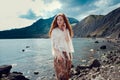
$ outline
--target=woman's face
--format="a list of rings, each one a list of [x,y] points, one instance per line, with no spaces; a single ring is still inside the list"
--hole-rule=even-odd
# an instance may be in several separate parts
[[[60,27],[64,24],[64,20],[62,16],[58,16],[57,19],[57,23],[59,28]]]

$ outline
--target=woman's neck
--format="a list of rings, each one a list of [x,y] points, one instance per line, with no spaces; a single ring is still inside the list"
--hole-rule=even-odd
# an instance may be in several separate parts
[[[59,29],[63,31],[62,26],[58,26]]]
[[[62,29],[62,26],[58,26],[58,28]]]

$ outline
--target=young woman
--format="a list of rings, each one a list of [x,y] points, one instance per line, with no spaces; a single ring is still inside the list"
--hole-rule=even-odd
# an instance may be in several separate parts
[[[54,66],[56,74],[57,80],[68,80],[69,78],[69,76],[71,68],[72,58],[72,54],[74,51],[73,45],[72,42],[73,33],[72,28],[70,25],[70,23],[69,23],[67,18],[64,14],[60,13],[61,14],[56,15],[51,25],[50,32],[49,30],[49,35],[51,39],[52,47],[52,51],[54,58]]]

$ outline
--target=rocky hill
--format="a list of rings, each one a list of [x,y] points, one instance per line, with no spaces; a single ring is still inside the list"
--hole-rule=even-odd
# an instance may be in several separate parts
[[[116,38],[120,38],[120,7],[112,11],[106,15],[91,15],[87,17],[74,26],[74,29],[73,27],[75,37],[103,37]]]

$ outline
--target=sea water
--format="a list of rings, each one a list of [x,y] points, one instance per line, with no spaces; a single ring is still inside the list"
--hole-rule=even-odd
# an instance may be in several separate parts
[[[12,65],[13,67],[11,71],[12,72],[14,71],[21,72],[27,77],[31,80],[41,80],[43,78],[47,78],[49,80],[49,78],[51,78],[55,72],[54,73],[53,58],[51,48],[51,43],[50,39],[45,39],[39,38],[41,39],[0,39],[0,65]],[[74,51],[73,56],[73,65],[83,64],[84,63],[80,61],[83,60],[88,60],[88,56],[91,52],[90,53],[90,49],[94,47],[93,45],[95,41],[94,39],[86,38],[73,38],[73,44],[75,53]],[[39,72],[39,74],[38,75],[34,75],[34,72]]]

